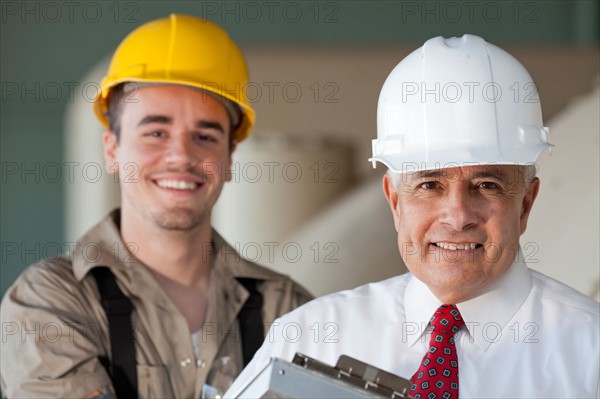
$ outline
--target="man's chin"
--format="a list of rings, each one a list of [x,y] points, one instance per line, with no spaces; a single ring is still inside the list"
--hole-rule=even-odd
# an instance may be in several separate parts
[[[205,214],[189,211],[191,210],[183,210],[179,209],[166,212],[163,212],[153,217],[158,226],[165,230],[176,231],[188,231],[193,230],[202,224],[206,218]]]

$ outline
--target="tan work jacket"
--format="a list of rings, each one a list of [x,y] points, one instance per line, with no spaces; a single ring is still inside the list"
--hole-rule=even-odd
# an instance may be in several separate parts
[[[228,368],[238,374],[243,366],[241,344],[237,316],[249,294],[235,277],[247,277],[262,280],[257,286],[264,298],[263,315],[265,333],[273,320],[311,299],[310,294],[287,277],[244,260],[213,230],[213,245],[206,245],[206,256],[213,256],[213,268],[208,296],[208,306],[200,344],[200,357],[196,359],[187,322],[145,267],[124,246],[117,227],[119,214],[116,210],[87,233],[68,255],[41,261],[27,268],[5,295],[0,308],[2,329],[0,374],[3,394],[9,397],[45,397],[82,398],[101,387],[111,384],[109,377],[98,358],[110,354],[107,319],[99,300],[99,293],[90,269],[99,265],[108,266],[116,277],[123,292],[132,300],[134,307],[132,317],[136,346],[139,398],[199,398],[213,364],[226,360]]]

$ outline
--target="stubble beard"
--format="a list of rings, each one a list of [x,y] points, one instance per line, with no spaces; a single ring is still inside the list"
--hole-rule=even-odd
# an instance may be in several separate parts
[[[172,231],[191,231],[203,224],[203,222],[207,220],[208,216],[206,210],[200,211],[193,211],[189,209],[183,209],[179,208],[166,211],[153,212],[151,216],[157,226],[165,230]]]
[[[152,222],[157,227],[163,230],[173,232],[189,232],[196,229],[201,226],[206,222],[210,223],[211,211],[213,206],[220,194],[222,188],[218,187],[216,191],[203,198],[198,199],[200,206],[194,206],[178,205],[174,203],[168,205],[157,203],[153,203],[153,201],[144,201],[140,202],[135,200],[135,193],[125,192],[122,198],[122,208],[125,208],[125,200],[132,209],[136,209],[136,213],[148,222]],[[195,173],[206,185],[207,181],[202,174]],[[191,169],[188,173],[194,173]],[[209,190],[206,186],[203,190]]]

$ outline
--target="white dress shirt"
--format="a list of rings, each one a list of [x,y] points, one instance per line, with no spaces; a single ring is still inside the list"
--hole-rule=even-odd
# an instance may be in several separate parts
[[[457,304],[466,324],[455,336],[459,363],[459,397],[465,398],[600,398],[600,304],[569,287],[540,273],[527,268],[520,255],[504,276],[479,297]],[[225,396],[235,397],[246,384],[268,364],[271,356],[290,361],[297,352],[332,365],[344,354],[408,379],[414,374],[428,348],[430,335],[429,319],[442,303],[433,295],[426,285],[408,273],[398,277],[321,297],[278,319],[272,326],[261,348]]]

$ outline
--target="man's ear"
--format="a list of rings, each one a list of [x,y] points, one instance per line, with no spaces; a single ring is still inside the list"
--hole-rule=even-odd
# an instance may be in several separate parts
[[[230,141],[230,142],[228,158],[227,165],[226,164],[227,170],[225,174],[225,182],[228,182],[232,180],[231,168],[232,164],[232,157],[233,153],[237,147],[237,141],[233,140]]]
[[[522,205],[520,219],[520,232],[521,236],[525,231],[527,226],[528,219],[532,209],[533,204],[539,192],[540,182],[539,178],[535,177],[527,188],[524,196],[522,201]]]
[[[389,175],[385,174],[383,178],[382,184],[384,193],[390,207],[394,220],[394,224],[397,232],[399,228],[399,217],[397,209],[398,201],[398,193]]]
[[[103,152],[105,163],[105,167],[108,173],[113,174],[119,173],[119,168],[116,155],[118,144],[116,135],[111,131],[106,131],[103,135]]]

